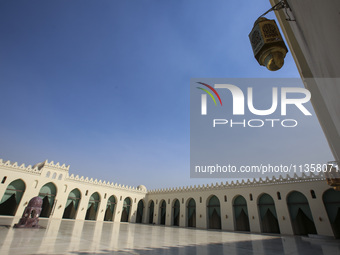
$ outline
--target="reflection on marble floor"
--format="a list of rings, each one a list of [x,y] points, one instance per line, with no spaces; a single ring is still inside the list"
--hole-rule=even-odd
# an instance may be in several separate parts
[[[257,254],[277,255],[282,254],[323,254],[327,255],[340,254],[340,241],[335,240],[329,241],[321,241],[317,240],[309,241],[303,240],[299,237],[287,237],[251,234],[217,231],[201,230],[173,227],[155,226],[140,224],[116,223],[63,220],[54,220],[40,219],[40,225],[46,228],[38,229],[14,229],[8,225],[13,226],[19,218],[0,217],[0,254],[75,254],[143,254],[147,255],[176,254],[196,254],[200,255],[209,254],[219,255],[226,254],[230,255]]]

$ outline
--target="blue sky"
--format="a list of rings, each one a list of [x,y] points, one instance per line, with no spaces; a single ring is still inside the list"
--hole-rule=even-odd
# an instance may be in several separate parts
[[[71,165],[70,173],[136,186],[143,183],[147,188],[169,187],[203,183],[209,184],[210,180],[190,180],[189,165],[190,148],[189,143],[189,92],[190,78],[207,77],[256,77],[300,77],[289,52],[284,68],[276,72],[271,72],[259,66],[253,56],[248,37],[255,19],[270,8],[269,1],[181,0],[130,0],[120,1],[110,0],[8,1],[0,0],[0,82],[2,97],[0,104],[1,123],[0,128],[0,158],[22,163],[33,164],[47,159]],[[331,155],[317,123],[315,129],[322,139],[321,149]],[[271,13],[268,18],[275,17]]]

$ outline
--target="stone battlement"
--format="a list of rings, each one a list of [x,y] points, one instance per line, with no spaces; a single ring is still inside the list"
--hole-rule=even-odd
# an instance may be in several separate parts
[[[304,172],[301,177],[296,174],[295,173],[292,177],[288,174],[284,177],[281,175],[278,177],[273,176],[272,178],[267,177],[263,179],[264,178],[254,179],[250,180],[250,179],[239,181],[240,180],[228,182],[222,183],[224,182],[209,185],[209,184],[205,185],[191,186],[171,188],[157,189],[151,190],[147,192],[151,194],[162,193],[185,192],[192,191],[196,191],[215,190],[233,188],[241,188],[255,186],[267,185],[280,184],[295,183],[299,182],[322,181],[326,180],[323,173],[321,172],[317,174],[311,173],[307,176]]]
[[[109,187],[117,189],[126,190],[130,191],[146,193],[146,190],[142,188],[129,186],[127,185],[122,185],[117,183],[109,182],[104,181],[86,177],[83,176],[79,177],[79,175],[74,176],[74,174],[69,175],[69,171],[70,165],[60,164],[59,162],[55,163],[52,161],[48,162],[48,160],[46,160],[33,166],[31,165],[26,166],[25,164],[18,164],[18,162],[13,163],[9,161],[5,161],[2,159],[0,159],[0,167],[1,167],[16,171],[25,172],[29,174],[40,175],[42,174],[42,170],[45,168],[52,170],[61,170],[67,172],[65,180],[83,183],[96,185]]]

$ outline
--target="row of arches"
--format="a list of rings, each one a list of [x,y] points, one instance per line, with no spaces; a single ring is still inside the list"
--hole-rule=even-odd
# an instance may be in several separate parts
[[[291,191],[287,197],[287,204],[293,230],[295,235],[300,235],[317,234],[317,232],[311,210],[306,196],[300,192],[296,191]],[[257,205],[262,233],[280,233],[280,228],[274,200],[271,195],[264,193],[258,199]],[[323,202],[329,218],[335,237],[340,238],[340,192],[333,189],[329,189],[323,193]],[[237,231],[250,231],[248,208],[246,199],[243,196],[239,195],[233,198],[234,229]],[[221,207],[220,201],[217,196],[213,195],[208,198],[206,206],[207,214],[207,227],[210,229],[221,229],[222,226]],[[196,227],[196,202],[193,198],[189,198],[186,204],[186,226],[191,227]],[[172,219],[171,225],[175,226],[179,226],[180,208],[180,204],[178,199],[174,199],[172,205],[171,211]],[[159,224],[164,225],[166,221],[166,207],[167,205],[165,200],[161,200],[159,204]],[[149,210],[148,223],[152,224],[158,220],[154,219],[155,211],[155,203],[151,200],[148,208]]]
[[[0,202],[0,215],[5,215],[14,216],[19,205],[22,197],[26,189],[26,185],[21,179],[17,179],[9,184]],[[40,188],[38,196],[42,198],[43,202],[40,217],[44,217],[49,218],[54,209],[57,192],[56,186],[51,181]],[[75,188],[69,193],[62,218],[67,219],[76,219],[76,217],[82,197],[79,189]],[[86,210],[85,220],[96,220],[101,199],[98,192],[94,192],[90,197]],[[113,195],[108,198],[104,217],[104,221],[113,221],[116,204],[116,199]],[[131,198],[128,197],[124,199],[121,217],[121,222],[128,222],[130,214],[132,202]],[[139,213],[144,210],[139,207]],[[138,220],[141,220],[142,215],[140,215]]]
[[[286,201],[294,234],[298,235],[317,234],[313,216],[306,196],[300,192],[296,191],[292,191],[287,196]],[[264,233],[280,233],[280,228],[274,200],[270,194],[264,193],[257,199],[258,214],[260,219],[261,231]],[[26,189],[26,185],[20,178],[11,182],[8,186],[0,202],[0,215],[15,215],[16,211]],[[322,200],[335,236],[340,239],[340,192],[332,189],[329,189],[323,193]],[[232,203],[233,209],[235,230],[240,231],[250,231],[248,208],[246,199],[243,196],[239,195],[234,198]],[[222,224],[221,207],[221,203],[217,196],[214,195],[208,198],[206,206],[207,214],[207,227],[213,229],[221,229]],[[49,217],[54,209],[57,190],[56,186],[51,182],[44,185],[39,191],[39,195],[43,200],[43,206],[40,217]],[[147,210],[148,214],[145,222],[151,224],[158,222],[162,225],[166,225],[166,212],[167,204],[165,200],[161,200],[157,206],[158,214],[156,214],[156,205],[152,199],[148,204]],[[75,219],[78,211],[82,197],[79,189],[76,188],[69,192],[63,215],[64,219]],[[99,192],[95,192],[90,196],[86,211],[85,220],[97,220],[97,216],[101,199]],[[187,211],[185,217],[186,226],[191,227],[196,227],[197,211],[195,199],[189,198],[186,203]],[[112,195],[108,198],[104,217],[104,221],[113,221],[117,203],[116,197]],[[181,211],[179,199],[174,199],[171,205],[171,225],[180,226]],[[129,222],[131,213],[132,199],[128,197],[123,200],[120,222]],[[136,213],[136,223],[144,223],[143,216],[145,211],[145,205],[143,199],[138,202]],[[154,219],[154,215],[158,215],[159,219]]]
[[[81,197],[80,191],[76,188],[70,192],[68,198],[63,216],[63,218],[68,219],[75,219]],[[101,200],[100,196],[98,192],[95,192],[90,196],[85,217],[85,220],[97,220],[97,216],[99,207]],[[104,217],[104,221],[113,221],[113,219],[115,212],[117,201],[115,196],[111,195],[108,199],[107,202]],[[128,197],[124,199],[123,204],[121,216],[121,222],[128,222],[130,214],[132,202],[131,198]]]

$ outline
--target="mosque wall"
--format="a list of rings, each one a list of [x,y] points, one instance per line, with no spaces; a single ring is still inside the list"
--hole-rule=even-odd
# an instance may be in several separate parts
[[[135,221],[136,202],[145,197],[146,189],[142,189],[107,182],[95,179],[95,180],[83,177],[76,176],[68,174],[69,166],[54,164],[54,162],[45,162],[32,166],[19,165],[16,163],[6,162],[0,161],[0,178],[4,183],[0,183],[0,196],[3,197],[8,185],[12,182],[19,179],[23,181],[25,185],[25,190],[14,216],[21,216],[25,207],[30,199],[39,195],[44,185],[52,183],[51,187],[55,186],[55,191],[50,193],[53,200],[53,204],[49,217],[58,219],[62,218],[65,210],[65,206],[67,202],[70,192],[75,189],[79,189],[80,197],[76,214],[75,219],[84,220],[86,215],[91,195],[97,192],[99,196],[98,203],[98,207],[95,213],[98,221],[103,221],[107,205],[108,199],[113,195],[115,199],[115,208],[120,208],[114,211],[113,220],[119,222],[121,218],[123,203],[126,198],[131,198],[131,205],[129,219],[131,222]],[[42,199],[45,196],[41,195]]]
[[[15,216],[20,217],[29,200],[37,195],[44,199],[44,204],[40,217],[46,217],[58,219],[65,218],[69,219],[141,223],[185,227],[194,227],[204,229],[220,229],[228,231],[240,231],[256,233],[274,233],[288,235],[299,235],[316,234],[326,236],[338,236],[340,215],[340,192],[329,188],[323,175],[283,176],[270,178],[249,180],[176,188],[152,190],[148,191],[142,184],[136,188],[77,176],[69,175],[69,166],[61,165],[46,161],[33,166],[27,166],[0,160],[0,211],[2,215]]]

